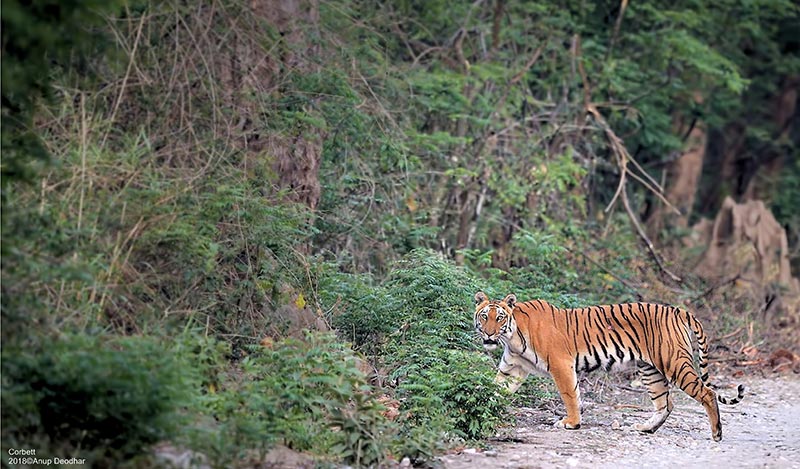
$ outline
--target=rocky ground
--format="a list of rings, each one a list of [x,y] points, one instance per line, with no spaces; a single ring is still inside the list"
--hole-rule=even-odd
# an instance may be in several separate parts
[[[439,459],[445,469],[482,468],[553,468],[557,467],[594,468],[612,467],[683,468],[800,468],[800,376],[796,374],[783,375],[751,376],[744,375],[738,377],[718,376],[711,378],[717,383],[731,383],[731,387],[718,389],[724,395],[735,396],[735,384],[744,383],[747,387],[745,399],[736,406],[720,406],[723,422],[723,440],[718,443],[711,439],[709,423],[702,406],[680,391],[674,391],[676,406],[671,416],[657,433],[650,435],[630,430],[632,424],[646,420],[652,411],[646,395],[628,383],[602,377],[582,384],[583,396],[582,426],[580,430],[570,431],[553,428],[557,413],[563,413],[563,406],[555,392],[550,399],[541,400],[538,407],[520,407],[515,411],[516,423],[491,440],[488,448],[467,448]]]

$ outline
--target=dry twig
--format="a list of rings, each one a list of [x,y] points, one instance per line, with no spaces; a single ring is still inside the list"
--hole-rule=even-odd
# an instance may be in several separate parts
[[[100,147],[104,147],[108,137],[112,130],[114,121],[126,89],[126,86],[130,76],[132,68],[134,65],[136,53],[140,42],[143,26],[147,16],[143,14],[140,19],[128,64],[120,89],[111,114],[108,120],[108,128],[101,142]]]
[[[593,116],[603,129],[610,144],[610,146],[620,169],[621,175],[619,184],[613,198],[606,210],[607,211],[611,208],[617,198],[620,197],[623,203],[624,208],[637,232],[644,242],[660,269],[672,279],[677,282],[682,282],[681,278],[673,273],[664,265],[653,244],[640,224],[636,215],[631,208],[625,188],[625,182],[627,171],[627,165],[632,159],[623,144],[621,140],[613,131],[594,105],[590,103],[586,107],[587,112]],[[653,191],[666,203],[671,206],[661,194],[656,191]]]
[[[653,244],[639,222],[636,215],[631,209],[625,189],[623,188],[621,197],[622,199],[623,205],[630,219],[639,235],[645,243],[652,256],[661,270],[673,280],[677,282],[682,282],[682,279],[666,268],[655,249]]]

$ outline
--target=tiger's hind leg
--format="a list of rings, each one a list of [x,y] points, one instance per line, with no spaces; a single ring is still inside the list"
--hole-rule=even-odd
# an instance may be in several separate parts
[[[708,416],[714,441],[720,441],[722,438],[722,427],[716,393],[703,383],[701,379],[692,367],[683,367],[677,374],[674,382],[686,393],[703,405]]]
[[[641,370],[642,381],[647,388],[648,394],[654,405],[655,411],[646,423],[633,424],[633,429],[648,433],[653,433],[659,429],[667,419],[674,407],[674,403],[670,394],[670,388],[669,383],[665,376],[657,369],[651,365],[647,364]]]

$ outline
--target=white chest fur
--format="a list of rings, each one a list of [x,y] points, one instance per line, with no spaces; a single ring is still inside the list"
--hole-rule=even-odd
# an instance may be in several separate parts
[[[519,351],[508,345],[504,347],[504,353],[501,359],[499,369],[505,371],[504,369],[520,367],[528,373],[535,373],[541,375],[548,375],[548,366],[545,360],[529,348],[523,351]]]

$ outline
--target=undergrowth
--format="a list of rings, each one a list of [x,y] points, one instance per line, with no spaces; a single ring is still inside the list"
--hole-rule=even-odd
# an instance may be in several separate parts
[[[400,5],[338,0],[286,13],[292,2],[113,2],[88,4],[47,1],[31,6],[13,0],[3,14],[2,247],[2,448],[37,447],[44,455],[84,457],[93,467],[144,467],[160,464],[155,448],[170,443],[217,467],[259,465],[278,445],[311,455],[321,464],[380,467],[407,458],[423,464],[443,449],[490,436],[510,420],[508,403],[540,399],[533,386],[511,401],[492,383],[497,356],[486,355],[473,335],[472,298],[479,289],[494,297],[542,298],[560,307],[644,299],[702,306],[701,315],[728,302],[751,308],[736,297],[700,301],[705,286],[694,281],[681,289],[665,286],[624,214],[597,208],[614,200],[620,177],[604,134],[586,116],[586,99],[612,103],[601,111],[648,169],[681,146],[671,122],[697,117],[693,107],[680,106],[708,81],[723,105],[703,110],[720,120],[734,108],[746,79],[725,53],[737,41],[709,30],[718,47],[704,41],[698,16],[636,6],[617,45],[617,58],[605,49],[608,15],[584,15],[576,5],[497,3],[498,9],[482,9],[481,2],[404,2]],[[781,222],[795,228],[796,165],[777,185],[785,190],[772,201]],[[663,86],[663,70],[639,64],[673,63],[672,86]],[[652,25],[668,25],[668,42],[652,44]],[[740,30],[771,40],[754,16]],[[653,198],[625,187],[639,211]],[[625,100],[641,101],[639,109],[616,104]],[[762,13],[774,20],[780,5]],[[723,317],[724,328],[743,324]],[[737,311],[751,322],[753,311]],[[756,141],[771,141],[765,130]],[[695,7],[711,17],[711,7]]]

